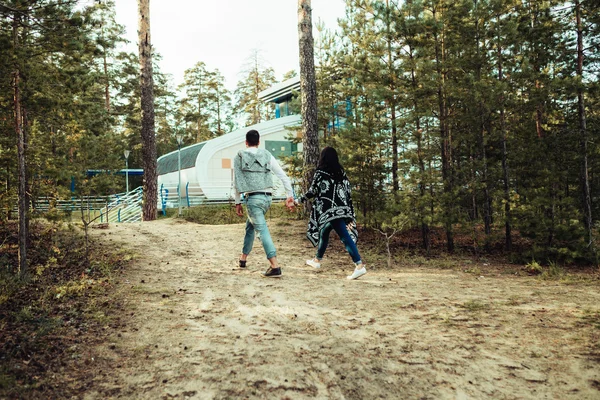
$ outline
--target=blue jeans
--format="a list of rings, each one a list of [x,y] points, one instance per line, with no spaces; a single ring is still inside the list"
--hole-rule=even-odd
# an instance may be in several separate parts
[[[319,243],[317,249],[316,258],[320,260],[324,255],[328,245],[329,237],[331,230],[335,230],[338,235],[345,246],[346,249],[355,264],[362,264],[361,258],[356,245],[349,234],[347,229],[345,219],[335,219],[325,224],[325,225],[320,231]]]
[[[255,237],[255,232],[257,232],[268,259],[276,256],[276,250],[267,225],[265,216],[271,205],[272,197],[262,194],[258,194],[250,196],[246,196],[246,206],[248,217],[246,224],[244,241],[242,253],[248,255],[252,250]]]

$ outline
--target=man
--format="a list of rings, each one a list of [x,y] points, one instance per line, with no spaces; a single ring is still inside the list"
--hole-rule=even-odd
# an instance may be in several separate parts
[[[286,204],[287,209],[293,210],[294,206],[293,192],[290,180],[276,159],[267,150],[258,148],[260,141],[259,131],[251,130],[246,133],[246,149],[239,151],[234,160],[234,181],[236,212],[238,216],[243,216],[243,211],[241,203],[241,193],[244,193],[248,218],[246,222],[246,227],[243,247],[239,262],[240,268],[245,268],[247,257],[252,249],[256,231],[258,234],[270,265],[270,266],[262,276],[276,278],[283,276],[276,257],[276,250],[267,225],[265,215],[271,206],[273,187],[273,173],[282,181],[287,195]]]

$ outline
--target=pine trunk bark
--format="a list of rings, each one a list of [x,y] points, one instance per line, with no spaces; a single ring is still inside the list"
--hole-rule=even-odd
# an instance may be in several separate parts
[[[398,143],[397,126],[396,107],[395,94],[393,99],[390,104],[391,115],[392,155],[392,172],[393,190],[396,194],[399,190],[398,165],[399,156],[398,153]]]
[[[504,200],[505,222],[505,248],[508,253],[512,250],[512,234],[510,198],[509,184],[509,180],[507,135],[506,126],[505,103],[503,91],[501,89],[500,102],[500,128],[502,140],[502,164],[503,180]],[[502,46],[500,44],[500,37],[498,37],[497,53],[498,61],[498,82],[502,84],[504,78],[503,77]],[[500,17],[498,17],[498,22],[500,21]]]
[[[148,221],[155,220],[157,216],[157,203],[158,199],[157,176],[157,156],[155,132],[154,98],[153,89],[152,56],[150,29],[149,0],[138,0],[139,18],[139,51],[141,79],[141,98],[142,120],[141,134],[142,142],[142,154],[144,170],[143,193],[144,193],[143,210],[143,220]]]
[[[583,86],[583,63],[584,59],[583,38],[583,30],[581,16],[581,5],[579,0],[575,0],[577,32],[577,75],[580,81],[577,89],[578,105],[578,114],[580,137],[581,164],[580,175],[580,182],[582,194],[582,202],[583,208],[584,224],[586,231],[586,240],[590,249],[593,244],[593,236],[592,232],[593,224],[592,218],[591,199],[588,168],[587,130]]]
[[[13,102],[15,131],[17,138],[18,185],[18,218],[19,222],[18,239],[18,273],[21,278],[24,278],[28,272],[27,252],[28,248],[27,244],[29,235],[27,185],[25,143],[25,135],[23,127],[21,97],[20,87],[21,75],[17,54],[20,46],[19,41],[19,28],[20,16],[15,14],[13,22],[12,36],[14,49],[13,82]]]
[[[426,172],[423,147],[423,140],[421,124],[421,120],[419,116],[419,106],[417,92],[418,86],[415,68],[411,68],[411,84],[413,92],[413,110],[416,116],[415,119],[415,125],[417,141],[417,155],[420,174],[418,183],[421,200],[419,208],[420,212],[421,231],[422,237],[422,245],[428,255],[430,254],[431,246],[431,240],[430,229],[425,217],[426,211],[424,200],[426,193],[426,188],[427,184],[425,180]],[[414,59],[413,48],[409,45],[409,56],[413,65],[412,60]],[[433,221],[433,212],[431,215]]]
[[[536,130],[538,138],[542,138],[545,134],[543,126],[544,113],[543,112],[544,106],[542,101],[536,98],[535,120]],[[537,56],[539,54],[538,45],[534,40],[532,44],[533,53],[536,57],[533,61],[533,68],[536,74],[535,85],[535,91],[536,89],[535,97],[539,96],[538,92],[541,88],[542,84],[539,78],[541,71],[540,62]],[[531,19],[531,24],[530,26],[532,30],[538,29],[537,8],[535,8],[539,2],[532,1],[528,4],[530,5]]]
[[[386,23],[387,43],[387,51],[389,72],[390,80],[391,78],[390,87],[391,97],[389,101],[389,105],[391,113],[391,130],[392,152],[392,180],[394,193],[397,193],[399,189],[398,166],[399,157],[398,152],[398,142],[397,127],[396,106],[397,106],[396,95],[395,72],[393,68],[393,56],[391,26],[391,11],[389,3],[389,0],[386,0],[386,5],[387,19]]]
[[[11,165],[9,160],[7,160],[6,163],[6,171],[5,190],[5,194],[7,197],[10,190],[11,184],[12,183],[10,179],[11,174],[10,173],[10,165]],[[9,204],[6,204],[6,219],[9,220],[12,218],[12,206],[11,208]]]
[[[487,146],[485,134],[486,133],[485,120],[485,104],[481,99],[478,104],[479,110],[479,125],[478,129],[480,133],[479,137],[480,155],[482,163],[482,178],[484,197],[484,205],[483,209],[484,215],[484,229],[486,236],[486,249],[489,245],[489,236],[491,233],[491,217],[492,213],[491,206],[491,202],[488,184],[488,171],[486,146]],[[481,83],[482,68],[480,55],[481,51],[480,44],[480,34],[479,19],[476,14],[476,49],[478,62],[477,66],[476,77],[477,83]]]
[[[425,177],[426,171],[423,153],[422,132],[420,120],[418,116],[416,119],[417,145],[417,155],[420,173],[419,182],[419,190],[421,201],[419,208],[420,210],[420,216],[422,239],[422,245],[428,255],[430,254],[431,248],[430,228],[425,219],[426,208],[422,199],[424,199],[426,194],[426,186]],[[416,109],[416,101],[415,103],[415,111]],[[433,215],[431,215],[432,219]]]
[[[307,190],[311,183],[318,163],[319,155],[319,145],[317,111],[317,99],[316,80],[314,62],[314,43],[312,33],[312,12],[310,0],[298,0],[298,23],[299,45],[300,75],[301,113],[302,117],[303,145],[303,165],[304,169],[303,184],[303,191]]]
[[[434,33],[435,47],[435,55],[436,71],[439,78],[437,94],[438,98],[439,118],[439,128],[441,143],[442,175],[445,201],[444,202],[444,220],[447,242],[447,248],[449,252],[454,252],[454,240],[452,222],[453,217],[452,212],[452,207],[453,203],[450,198],[453,192],[452,171],[452,151],[451,136],[448,124],[448,111],[446,101],[446,72],[444,69],[445,53],[444,32],[441,36],[436,32]],[[435,7],[433,10],[433,17],[437,22],[437,11]]]
[[[110,113],[110,80],[108,70],[108,66],[106,54],[106,50],[104,48],[103,59],[103,64],[105,79],[105,107],[108,113]]]

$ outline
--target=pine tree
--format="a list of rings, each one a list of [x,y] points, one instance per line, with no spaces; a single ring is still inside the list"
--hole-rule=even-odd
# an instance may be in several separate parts
[[[577,77],[580,81],[577,90],[577,99],[578,121],[580,136],[581,166],[580,181],[582,199],[584,223],[586,231],[586,239],[588,247],[592,247],[593,245],[591,195],[590,190],[588,160],[588,137],[583,82],[584,68],[584,36],[582,18],[582,5],[579,0],[575,0],[576,29],[577,35],[577,62],[576,73]]]
[[[274,70],[272,68],[264,66],[264,62],[258,50],[254,50],[248,60],[242,72],[244,76],[237,84],[234,94],[236,98],[236,102],[234,106],[234,112],[241,117],[245,117],[247,125],[253,125],[272,118],[273,112],[273,106],[260,100],[258,96],[260,92],[269,88],[276,82]]]
[[[300,73],[301,115],[302,115],[303,155],[304,160],[303,167],[304,174],[303,181],[303,191],[308,190],[312,181],[318,162],[320,153],[319,144],[317,98],[316,79],[314,63],[314,42],[312,32],[312,9],[310,0],[298,0],[298,25],[299,47]]]
[[[141,133],[142,139],[142,154],[144,166],[144,190],[143,219],[146,221],[156,220],[157,214],[158,189],[157,187],[157,158],[155,136],[154,100],[153,87],[152,62],[152,53],[150,31],[150,23],[149,0],[138,0],[139,18],[139,48],[141,79],[141,93],[142,127]]]
[[[218,69],[213,71],[207,69],[204,62],[198,62],[194,67],[185,71],[184,80],[179,89],[186,92],[179,104],[179,114],[182,119],[180,124],[187,126],[195,126],[195,135],[187,134],[195,137],[195,142],[201,142],[224,134],[232,129],[234,124],[231,115],[231,98],[229,92],[226,88],[224,78]]]
[[[0,153],[4,153],[6,146],[19,143],[21,172],[16,173],[17,167],[6,166],[6,193],[11,194],[11,182],[15,181],[14,176],[21,175],[20,189],[22,193],[20,201],[21,247],[21,272],[26,273],[26,235],[30,198],[32,207],[37,207],[39,196],[57,196],[67,191],[60,186],[67,186],[73,176],[82,185],[85,180],[85,170],[94,166],[83,161],[92,159],[94,150],[100,154],[93,142],[111,145],[107,134],[110,120],[105,105],[106,88],[99,77],[103,76],[97,50],[98,26],[94,23],[95,7],[84,7],[77,10],[71,2],[57,4],[45,1],[21,2],[0,6],[2,31],[9,27],[13,35],[10,41],[3,41],[12,55],[9,63],[0,65],[2,77],[6,73],[13,78],[12,85],[13,112],[16,129],[20,134],[13,140],[0,141]],[[107,164],[111,157],[105,155],[94,162]],[[115,45],[104,41],[105,50]],[[3,79],[3,84],[10,83]]]
[[[211,77],[212,73],[207,70],[204,62],[198,62],[193,68],[187,69],[184,73],[184,81],[178,89],[186,92],[180,104],[180,111],[184,118],[185,122],[195,126],[195,142],[201,142],[209,139],[211,135],[208,125],[208,119],[206,107],[208,95],[207,91],[207,83]]]

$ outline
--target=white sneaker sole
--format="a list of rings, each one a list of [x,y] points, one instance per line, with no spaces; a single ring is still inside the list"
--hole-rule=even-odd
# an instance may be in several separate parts
[[[320,269],[321,266],[320,263],[315,263],[314,261],[310,260],[306,260],[306,264],[316,269]]]
[[[352,275],[347,276],[348,281],[349,280],[353,280],[357,279],[362,276],[366,274],[367,272],[365,268],[360,268],[362,269],[356,270],[354,271]]]

